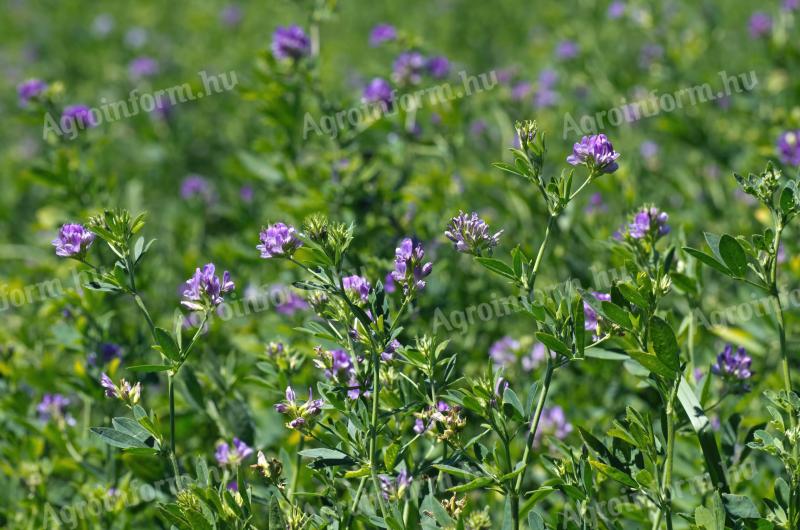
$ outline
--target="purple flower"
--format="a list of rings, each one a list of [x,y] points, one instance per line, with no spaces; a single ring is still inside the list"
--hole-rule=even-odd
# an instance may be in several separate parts
[[[583,302],[584,314],[584,326],[585,330],[597,331],[599,317],[596,311],[585,301]],[[610,301],[611,298],[610,294],[598,292],[595,291],[591,294],[599,301]]]
[[[466,214],[460,211],[458,216],[451,219],[444,234],[447,238],[453,242],[457,251],[478,256],[485,254],[491,255],[494,248],[498,245],[500,235],[504,232],[502,230],[490,235],[488,224],[479,217],[477,213]]]
[[[608,18],[613,20],[621,18],[624,14],[626,7],[625,2],[618,0],[614,0],[609,6],[607,12]]]
[[[366,85],[363,91],[363,98],[366,102],[375,103],[382,103],[387,106],[392,102],[393,96],[393,90],[390,83],[386,80],[382,78],[374,78]]]
[[[596,212],[601,212],[607,209],[604,203],[602,195],[600,192],[594,192],[589,199],[589,203],[585,209],[585,213],[590,214]]]
[[[93,116],[89,107],[81,104],[67,106],[63,109],[60,124],[62,130],[69,131],[95,127],[97,123]]]
[[[393,77],[395,81],[401,84],[407,84],[416,85],[421,81],[423,72],[426,65],[426,60],[419,52],[405,52],[398,56],[393,65]]]
[[[272,52],[276,59],[281,60],[288,59],[297,60],[310,54],[311,48],[309,39],[301,27],[294,25],[283,27],[278,27],[273,34],[272,47]]]
[[[408,474],[406,470],[401,470],[395,478],[393,479],[387,475],[379,475],[380,486],[382,497],[386,500],[396,501],[402,498],[405,492],[412,482],[412,477]]]
[[[654,159],[658,154],[659,150],[659,146],[656,142],[649,140],[644,140],[640,145],[640,153],[643,158],[648,159]]]
[[[105,396],[109,398],[113,398],[118,397],[117,389],[116,386],[107,374],[103,373],[102,372],[100,381],[101,385],[105,390]]]
[[[296,395],[291,386],[287,386],[285,394],[285,401],[276,404],[274,407],[276,411],[282,414],[286,414],[290,419],[286,424],[287,428],[294,429],[299,429],[306,425],[314,417],[320,413],[325,402],[321,399],[313,400],[313,391],[309,388],[309,397],[306,403],[300,404],[296,401]]]
[[[246,458],[253,453],[253,450],[244,442],[237,438],[233,438],[232,447],[226,442],[221,442],[216,446],[215,457],[218,463],[223,466],[235,466],[241,463]]]
[[[660,46],[656,44],[647,44],[642,47],[639,56],[639,66],[642,68],[647,68],[654,62],[661,59],[664,54],[664,49]]]
[[[800,0],[784,0],[783,5],[782,7],[784,11],[790,12],[796,10],[800,7]]]
[[[119,345],[112,343],[102,343],[99,348],[99,352],[91,352],[87,357],[87,363],[91,366],[96,366],[99,359],[104,365],[115,359],[122,359],[122,350]]]
[[[488,128],[487,124],[483,119],[478,119],[471,122],[469,127],[469,131],[472,136],[476,137],[480,136],[485,133]]]
[[[138,80],[156,75],[159,71],[159,63],[154,58],[145,56],[136,58],[130,62],[128,68],[130,77],[134,80]]]
[[[64,424],[72,426],[76,423],[74,418],[66,412],[66,407],[70,404],[70,400],[66,397],[60,394],[48,394],[43,395],[42,401],[38,404],[36,409],[39,415],[40,420],[45,422],[53,420],[60,424]]]
[[[579,47],[577,43],[573,41],[569,40],[563,40],[558,43],[555,51],[557,58],[564,60],[572,59],[578,55],[579,51]]]
[[[427,66],[428,71],[431,76],[438,79],[446,77],[450,70],[450,64],[447,58],[443,56],[435,56],[428,59]]]
[[[209,182],[205,177],[195,174],[190,174],[184,178],[181,184],[180,192],[183,199],[188,200],[198,197],[208,204],[212,203],[214,200],[214,194],[211,186]]]
[[[283,286],[278,286],[275,290],[281,292],[281,297],[275,307],[275,308],[278,313],[290,316],[296,313],[296,312],[306,310],[309,306],[305,299],[293,291]]]
[[[366,301],[369,295],[370,289],[370,284],[366,279],[358,275],[353,275],[342,278],[343,289],[350,295],[354,296],[357,300]]]
[[[531,93],[533,89],[533,84],[527,81],[523,81],[514,85],[511,90],[511,99],[517,101],[521,101],[527,98]]]
[[[402,348],[401,343],[397,339],[393,339],[386,347],[384,351],[381,354],[381,359],[385,362],[389,362],[393,360],[394,356],[398,349]]]
[[[746,354],[746,350],[740,346],[735,352],[731,344],[727,344],[722,352],[717,356],[716,363],[711,366],[711,372],[722,377],[726,381],[733,384],[739,390],[745,392],[749,390],[749,385],[747,381],[752,377],[751,365],[752,361],[751,357]]]
[[[537,446],[540,444],[542,436],[546,434],[553,436],[562,441],[573,429],[572,425],[567,420],[564,411],[560,406],[557,405],[550,408],[545,408],[542,412],[539,425],[534,436],[534,445]]]
[[[19,100],[21,106],[26,106],[29,102],[31,100],[39,97],[48,87],[47,83],[39,79],[29,79],[18,85],[17,89]]]
[[[635,214],[632,221],[628,226],[628,235],[633,239],[642,239],[650,235],[657,239],[669,233],[671,228],[667,225],[668,215],[655,207],[645,207]]]
[[[423,290],[426,284],[425,279],[432,271],[433,264],[429,262],[423,264],[424,252],[422,246],[418,242],[415,246],[411,238],[404,238],[396,249],[395,260],[395,268],[392,274],[393,280],[403,287],[403,291],[406,296],[411,296],[414,292]]]
[[[339,349],[331,350],[332,363],[330,371],[326,371],[326,377],[336,377],[341,373],[351,373],[354,369],[351,357],[345,350]]]
[[[238,5],[234,4],[229,4],[223,8],[220,12],[220,19],[225,26],[232,27],[239,25],[243,17],[242,9]]]
[[[529,354],[522,357],[521,361],[523,370],[529,372],[540,366],[542,362],[546,360],[546,348],[542,343],[536,342],[533,346]]]
[[[767,13],[758,11],[753,13],[748,22],[748,28],[751,38],[760,38],[769,34],[772,29],[772,18]]]
[[[777,144],[778,154],[781,160],[785,164],[795,166],[800,166],[800,130],[794,130],[790,131],[786,131],[779,136]]]
[[[397,31],[392,25],[386,24],[378,24],[370,31],[369,42],[370,46],[376,47],[385,42],[394,41],[397,37]]]
[[[553,106],[558,102],[558,93],[549,89],[544,88],[536,91],[534,95],[534,106],[538,108],[545,108]]]
[[[253,201],[254,195],[254,188],[250,185],[246,184],[246,185],[241,186],[239,191],[239,195],[242,201],[249,204]]]
[[[55,246],[57,255],[63,257],[76,257],[81,258],[92,244],[96,235],[88,230],[80,224],[69,223],[63,225],[59,231],[58,237],[52,241],[52,245]]]
[[[130,406],[134,405],[139,402],[141,394],[141,383],[137,382],[134,386],[127,381],[121,378],[119,386],[115,385],[107,374],[101,373],[100,385],[105,389],[105,396],[109,398],[118,398],[125,402]]]
[[[426,424],[421,418],[416,418],[415,420],[415,424],[413,428],[413,431],[417,434],[422,434],[427,431],[430,426],[430,423]]]
[[[215,274],[215,265],[212,263],[208,263],[201,269],[197,268],[195,274],[184,284],[183,299],[180,304],[189,309],[201,311],[219,306],[223,301],[223,294],[232,291],[235,287],[234,283],[231,279],[228,271],[224,271],[221,281]]]
[[[585,165],[592,171],[596,171],[602,173],[612,173],[618,169],[618,165],[616,162],[620,154],[614,151],[612,144],[604,134],[584,136],[579,143],[575,143],[573,147],[573,153],[567,157],[567,162],[572,165],[576,166],[581,164]]]
[[[269,226],[261,231],[259,236],[261,243],[256,248],[261,251],[261,257],[266,259],[276,257],[291,257],[295,250],[302,246],[302,242],[298,239],[295,228],[282,222],[278,222]]]
[[[489,356],[497,367],[512,365],[516,361],[517,357],[517,352],[520,347],[520,342],[509,336],[505,336],[491,344],[489,351]]]

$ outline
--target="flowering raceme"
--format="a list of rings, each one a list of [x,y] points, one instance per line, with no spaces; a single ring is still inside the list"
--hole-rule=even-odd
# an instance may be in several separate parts
[[[141,383],[137,382],[134,386],[127,381],[121,378],[119,386],[115,385],[107,374],[101,373],[100,385],[105,389],[105,395],[109,398],[117,398],[132,406],[139,402],[141,393]]]
[[[628,226],[627,234],[633,239],[643,239],[651,235],[655,241],[670,232],[670,226],[667,224],[669,215],[655,207],[644,207],[634,215],[632,222]]]
[[[445,236],[453,242],[457,251],[480,256],[484,254],[491,255],[494,248],[498,245],[500,236],[504,232],[502,230],[490,235],[487,223],[474,212],[470,214],[459,212],[458,216],[452,218],[445,232]]]
[[[74,257],[79,258],[83,257],[88,249],[92,244],[95,238],[95,234],[91,232],[83,226],[79,224],[70,223],[64,225],[60,228],[58,237],[51,242],[56,247],[56,255],[63,257]]]
[[[285,393],[285,401],[275,404],[274,409],[281,414],[285,414],[290,418],[286,425],[287,428],[294,429],[302,428],[308,424],[312,418],[320,414],[324,403],[323,399],[313,399],[313,392],[309,388],[309,398],[304,404],[298,404],[296,400],[296,395],[291,386],[287,386]]]
[[[612,144],[604,134],[599,134],[582,137],[581,141],[573,145],[573,153],[567,157],[567,162],[573,166],[584,165],[588,167],[591,171],[601,173],[614,173],[619,167],[616,161],[621,155],[615,151]]]
[[[748,382],[752,377],[753,374],[751,370],[752,359],[746,352],[745,348],[741,347],[735,350],[731,344],[727,344],[722,352],[717,356],[715,364],[712,365],[711,370],[713,374],[721,376],[725,381],[731,383],[735,389],[745,392],[749,390],[749,386]]]
[[[246,458],[254,452],[246,443],[235,437],[234,437],[231,445],[224,441],[219,443],[216,447],[215,458],[220,465],[225,466],[237,466]]]
[[[223,294],[232,291],[235,287],[234,283],[231,279],[228,271],[224,271],[222,279],[215,275],[215,265],[212,263],[208,263],[201,269],[197,268],[195,274],[184,284],[183,299],[180,304],[189,309],[200,311],[219,306],[223,301]]]
[[[777,144],[778,154],[781,160],[785,164],[795,166],[800,166],[800,130],[795,130],[791,131],[786,131],[779,136]]]
[[[29,79],[18,85],[17,89],[20,105],[23,106],[27,105],[30,101],[37,98],[47,90],[48,86],[45,82],[39,79]]]
[[[280,257],[291,257],[295,251],[303,245],[298,236],[295,228],[282,222],[278,222],[269,226],[261,231],[259,236],[261,243],[256,248],[261,251],[261,257],[266,259]]]
[[[366,279],[358,275],[353,275],[342,278],[343,289],[356,300],[366,301],[369,295],[370,289],[370,284]]]
[[[289,59],[296,60],[309,55],[311,51],[310,40],[301,27],[294,25],[283,27],[278,27],[273,34],[272,47],[272,52],[275,58],[279,60]]]
[[[394,26],[387,24],[377,24],[371,31],[369,38],[370,47],[376,47],[385,42],[394,41],[397,37],[397,32]]]
[[[414,292],[423,290],[426,284],[424,280],[432,271],[433,264],[430,262],[423,264],[424,252],[422,247],[418,242],[416,246],[410,238],[405,238],[396,249],[395,262],[395,268],[392,273],[392,277],[395,282],[403,287],[403,291],[406,296],[411,296]]]
[[[60,394],[45,394],[36,409],[39,414],[40,420],[45,421],[53,420],[60,424],[65,424],[71,426],[75,425],[76,421],[72,416],[67,413],[66,408],[70,403],[70,399]]]

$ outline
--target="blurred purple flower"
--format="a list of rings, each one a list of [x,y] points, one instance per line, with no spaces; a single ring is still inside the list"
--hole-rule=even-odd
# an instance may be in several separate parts
[[[411,296],[414,292],[423,290],[426,284],[425,279],[432,271],[433,264],[430,261],[423,264],[424,250],[419,242],[415,245],[411,238],[404,238],[396,249],[395,258],[395,269],[392,273],[393,280],[403,287],[403,291],[406,296]]]
[[[293,291],[280,285],[278,288],[280,290],[281,296],[275,307],[276,311],[281,314],[290,316],[300,311],[306,310],[309,306],[305,299]]]
[[[236,4],[229,4],[220,11],[220,19],[223,24],[229,27],[234,27],[240,24],[243,17],[243,13],[241,7]]]
[[[615,20],[620,18],[624,15],[626,6],[625,2],[618,0],[614,0],[609,6],[607,11],[607,15],[610,19]]]
[[[749,390],[749,385],[747,381],[751,379],[752,375],[751,366],[752,361],[751,357],[747,355],[745,348],[739,347],[735,352],[731,344],[727,344],[722,352],[717,356],[716,363],[712,365],[711,370],[713,374],[721,376],[725,380],[732,383],[740,390],[745,392]]]
[[[342,282],[344,290],[355,297],[357,300],[366,301],[369,295],[370,289],[370,284],[366,279],[358,275],[353,275],[342,278]]]
[[[416,85],[421,81],[426,64],[425,58],[419,53],[414,51],[406,52],[399,55],[393,64],[393,79],[398,83]]]
[[[545,434],[553,436],[560,440],[565,439],[573,429],[572,425],[567,420],[564,411],[559,405],[543,409],[540,419],[540,423],[534,436],[534,446],[540,445],[542,438]]]
[[[369,42],[370,46],[376,47],[385,42],[392,41],[397,38],[397,32],[394,26],[387,24],[378,24],[370,31]]]
[[[654,159],[658,154],[659,150],[659,146],[656,142],[649,140],[644,140],[640,145],[640,153],[643,158],[648,159]]]
[[[95,127],[97,122],[92,115],[91,110],[88,106],[81,104],[76,104],[64,107],[61,117],[60,122],[62,130],[82,129]]]
[[[28,79],[18,85],[17,90],[20,105],[24,107],[32,100],[38,98],[48,87],[47,83],[39,79]]]
[[[393,90],[391,84],[386,80],[382,78],[374,78],[364,87],[362,96],[365,101],[372,103],[384,103],[387,107],[392,102],[393,96]]]
[[[225,442],[221,442],[216,446],[215,457],[218,463],[222,466],[238,466],[242,461],[253,453],[253,450],[244,442],[239,439],[234,437],[232,442],[232,446]]]
[[[573,41],[569,40],[562,40],[557,44],[555,52],[557,58],[564,60],[575,58],[579,53],[579,47],[577,43]]]
[[[131,79],[138,80],[156,75],[159,71],[159,63],[154,58],[146,56],[142,56],[136,58],[130,62],[128,68]]]
[[[36,409],[39,415],[40,420],[45,422],[53,420],[59,423],[64,422],[71,427],[76,424],[75,419],[67,413],[66,408],[70,403],[70,399],[60,394],[48,394],[43,395],[42,401],[38,404]]]
[[[211,185],[205,177],[195,174],[190,174],[183,179],[181,183],[180,194],[183,199],[188,200],[195,198],[200,198],[207,204],[211,204],[214,200],[214,193]]]
[[[397,339],[393,339],[386,347],[384,351],[381,354],[381,359],[385,362],[389,362],[393,360],[394,356],[398,349],[402,347],[401,343]]]
[[[241,186],[239,192],[240,199],[244,202],[249,204],[253,201],[254,195],[254,190],[252,186],[248,184],[244,184],[246,185]]]
[[[777,144],[778,154],[781,161],[785,164],[795,166],[800,166],[800,130],[794,130],[790,131],[786,131],[779,136]]]
[[[546,360],[546,348],[542,343],[536,342],[533,346],[529,354],[522,357],[521,362],[523,370],[529,372],[537,368],[542,362]]]
[[[758,11],[753,13],[748,22],[748,30],[752,38],[759,38],[767,36],[772,31],[772,18],[765,12]]]
[[[445,56],[435,56],[428,59],[427,66],[428,71],[433,78],[440,79],[445,77],[449,74],[450,68],[450,62]]]
[[[533,89],[532,83],[525,81],[521,81],[513,86],[511,90],[511,99],[517,101],[521,101],[527,98],[531,93]]]
[[[505,336],[493,343],[489,349],[489,356],[497,367],[502,367],[509,366],[516,362],[517,356],[517,352],[520,347],[520,342],[509,336]]]
[[[119,345],[112,343],[102,343],[99,347],[99,352],[90,352],[87,358],[87,364],[90,366],[96,366],[99,360],[104,365],[115,359],[122,359],[122,349]]]
[[[585,209],[585,213],[589,214],[597,212],[602,212],[608,210],[603,200],[602,194],[599,192],[595,192],[590,196],[589,203]]]
[[[296,25],[282,27],[278,27],[273,34],[272,47],[272,52],[275,58],[279,60],[289,59],[296,60],[309,55],[311,50],[310,41],[302,28]]]
[[[595,310],[585,301],[583,302],[584,314],[584,330],[596,332],[599,320],[599,316]],[[595,291],[591,293],[599,302],[612,300],[610,294]]]

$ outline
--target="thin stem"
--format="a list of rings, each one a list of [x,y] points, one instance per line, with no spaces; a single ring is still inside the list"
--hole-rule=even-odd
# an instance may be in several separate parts
[[[557,215],[551,215],[548,221],[545,232],[544,238],[539,248],[531,273],[531,280],[529,288],[529,299],[532,299],[537,275],[542,261],[546,246],[547,246],[550,238],[553,227],[557,219]]]
[[[543,385],[532,421],[531,429],[528,435],[522,459],[523,465],[523,470],[518,476],[512,492],[512,503],[516,497],[517,504],[512,511],[512,516],[514,520],[514,530],[519,529],[519,512],[518,499],[520,494],[525,473],[525,469],[529,466],[533,454],[531,450],[533,444],[549,389],[554,369],[551,357],[550,351],[546,348],[546,367],[544,377]]]
[[[590,174],[587,178],[576,191],[571,194],[569,198],[570,201],[574,199],[594,178],[594,174]]]
[[[666,456],[660,490],[661,490],[661,503],[653,526],[653,530],[657,530],[660,526],[663,513],[665,517],[668,530],[672,530],[671,486],[674,454],[675,428],[675,400],[677,395],[678,385],[678,380],[673,385],[667,400],[666,406],[667,426],[667,437]]]
[[[783,225],[779,220],[776,224],[776,230],[773,249],[772,264],[770,273],[771,293],[775,300],[778,311],[777,320],[782,361],[782,368],[784,383],[784,388],[788,394],[792,391],[792,387],[786,342],[785,319],[782,305],[778,289],[778,261],[777,257],[780,247]],[[794,416],[791,423],[795,424]]]
[[[180,474],[176,456],[175,421],[174,390],[174,375],[169,372],[168,377],[169,414],[170,420],[170,459],[175,476],[177,488],[181,488],[180,479]]]
[[[379,370],[379,356],[376,349],[373,349],[372,355],[373,381],[373,396],[370,426],[370,465],[371,475],[376,495],[378,499],[383,517],[386,519],[387,515],[386,507],[382,496],[376,468],[377,464],[377,440],[378,418],[378,406],[380,389]]]
[[[352,504],[343,528],[345,529],[349,528],[353,513],[355,513],[361,498],[367,479],[367,476],[361,478]]]

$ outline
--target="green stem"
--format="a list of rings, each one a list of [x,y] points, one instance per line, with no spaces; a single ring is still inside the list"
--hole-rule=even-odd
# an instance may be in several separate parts
[[[782,368],[784,383],[784,388],[788,394],[791,392],[792,388],[788,355],[786,344],[785,319],[782,305],[778,289],[778,261],[777,257],[780,247],[783,225],[779,220],[776,224],[776,231],[773,246],[773,250],[772,265],[770,273],[771,295],[774,297],[778,312],[777,318],[782,362]],[[794,417],[791,418],[793,427],[795,423]]]
[[[383,518],[386,519],[387,513],[385,504],[382,495],[376,467],[378,462],[377,455],[378,406],[380,389],[379,370],[379,356],[377,350],[373,348],[372,356],[373,380],[373,390],[372,407],[370,424],[370,467],[372,480],[376,495],[378,499]]]
[[[554,369],[551,357],[550,351],[546,348],[546,367],[544,377],[543,386],[537,404],[532,421],[531,429],[528,435],[522,459],[523,465],[523,470],[518,476],[512,492],[512,504],[517,499],[517,506],[512,508],[512,516],[514,519],[514,530],[519,529],[519,512],[518,499],[522,487],[525,471],[530,464],[533,453],[531,450],[540,421],[545,402],[548,394]]]
[[[180,490],[180,474],[176,456],[175,417],[174,392],[174,375],[170,372],[168,375],[168,393],[169,401],[170,435],[170,459],[176,479],[176,485]]]
[[[656,520],[654,521],[653,530],[657,530],[660,526],[663,513],[665,517],[668,530],[672,530],[673,525],[672,518],[671,493],[671,487],[674,453],[675,429],[675,401],[677,396],[678,384],[677,380],[673,385],[667,400],[666,414],[667,416],[667,436],[666,457],[661,485],[661,502],[662,506],[658,509]]]
[[[548,221],[545,232],[544,238],[539,248],[531,273],[531,279],[529,289],[529,299],[532,300],[536,279],[543,257],[545,249],[548,244],[553,228],[557,219],[557,215],[551,215]]]
[[[362,477],[360,481],[348,515],[342,528],[348,529],[353,515],[357,509],[367,480],[367,476]]]

